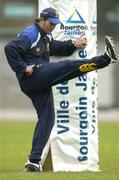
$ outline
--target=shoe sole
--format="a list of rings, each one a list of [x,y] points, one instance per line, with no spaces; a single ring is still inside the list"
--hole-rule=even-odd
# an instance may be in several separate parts
[[[39,168],[31,164],[27,164],[26,166],[25,164],[25,172],[41,172]]]
[[[116,53],[113,47],[114,46],[112,41],[111,40],[108,36],[105,36],[105,42],[107,46],[107,48],[109,48],[110,52],[109,51],[109,56],[112,56],[110,57],[116,60],[117,60],[117,58]],[[106,50],[108,51],[108,49]]]

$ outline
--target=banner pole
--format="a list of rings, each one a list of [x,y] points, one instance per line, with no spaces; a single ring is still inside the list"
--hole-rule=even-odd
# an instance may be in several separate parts
[[[53,164],[53,171],[57,172],[58,171],[95,171],[95,172],[99,170],[98,145],[98,130],[97,107],[97,72],[91,72],[90,74],[86,74],[72,80],[59,84],[53,88],[54,93],[55,107],[55,124],[51,136],[49,143],[50,143],[52,160]],[[58,10],[62,24],[58,25],[55,30],[53,34],[54,39],[61,40],[61,41],[75,38],[83,34],[87,34],[89,43],[87,48],[84,50],[78,50],[71,56],[66,59],[83,59],[90,58],[96,55],[97,28],[96,14],[97,12],[96,4],[96,0],[81,0],[77,1],[73,0],[72,1],[66,0],[47,0],[44,2],[43,0],[39,0],[39,12],[44,9],[50,6]],[[60,57],[52,57],[51,61],[60,61],[67,58],[66,57],[58,58]],[[64,110],[62,104],[66,105]]]

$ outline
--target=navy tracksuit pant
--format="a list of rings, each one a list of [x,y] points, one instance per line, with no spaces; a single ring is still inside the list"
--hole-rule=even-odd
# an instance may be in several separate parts
[[[110,63],[110,59],[106,56],[102,55],[103,56],[98,56],[93,58],[89,60],[80,60],[72,61],[68,60],[57,62],[45,63],[38,66],[40,67],[34,67],[33,75],[29,76],[24,76],[22,80],[21,79],[20,84],[22,91],[30,97],[38,115],[38,120],[35,129],[33,137],[32,145],[32,149],[29,158],[31,160],[40,160],[41,156],[41,155],[49,137],[54,124],[54,107],[52,91],[51,87],[56,84],[64,82],[64,81],[72,79],[92,70],[104,68],[106,66]],[[90,67],[90,64],[94,65],[95,63],[95,68],[90,68],[85,71],[79,70],[82,65],[86,65],[87,63]]]

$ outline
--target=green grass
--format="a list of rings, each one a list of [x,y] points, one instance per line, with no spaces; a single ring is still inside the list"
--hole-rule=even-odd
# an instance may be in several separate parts
[[[31,147],[32,134],[34,129],[34,122],[6,122],[1,121],[0,124],[0,180],[47,180],[45,179],[52,180],[64,180],[62,179],[71,180],[118,180],[119,178],[119,123],[115,122],[106,123],[104,122],[99,124],[99,138],[100,142],[99,146],[100,164],[100,168],[102,171],[98,173],[91,173],[86,172],[80,173],[71,173],[73,172],[64,173],[58,172],[60,173],[54,173],[51,171],[44,171],[46,172],[39,174],[35,173],[25,173],[24,170],[24,163],[26,160],[29,151]]]

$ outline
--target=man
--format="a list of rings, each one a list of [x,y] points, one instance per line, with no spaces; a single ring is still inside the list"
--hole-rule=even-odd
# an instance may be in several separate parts
[[[58,62],[49,62],[49,56],[55,55],[62,56],[68,56],[74,53],[76,49],[84,49],[87,45],[87,38],[84,36],[79,37],[73,42],[72,40],[64,41],[63,42],[54,40],[51,34],[57,24],[60,23],[58,12],[54,9],[50,7],[43,10],[40,15],[40,19],[39,17],[34,24],[28,27],[20,33],[16,38],[11,41],[6,45],[5,50],[6,56],[11,67],[16,74],[18,80],[22,91],[31,99],[34,106],[38,115],[38,121],[35,128],[32,144],[32,148],[30,153],[29,158],[25,165],[25,170],[35,172],[41,172],[42,168],[40,164],[41,156],[44,148],[50,135],[52,128],[54,124],[54,108],[52,91],[51,87],[57,84],[76,77],[88,72],[106,67],[110,64],[118,61],[111,39],[106,36],[105,39],[105,54],[100,56],[94,57],[92,59],[82,60],[75,60],[77,61],[70,60],[66,60]]]

